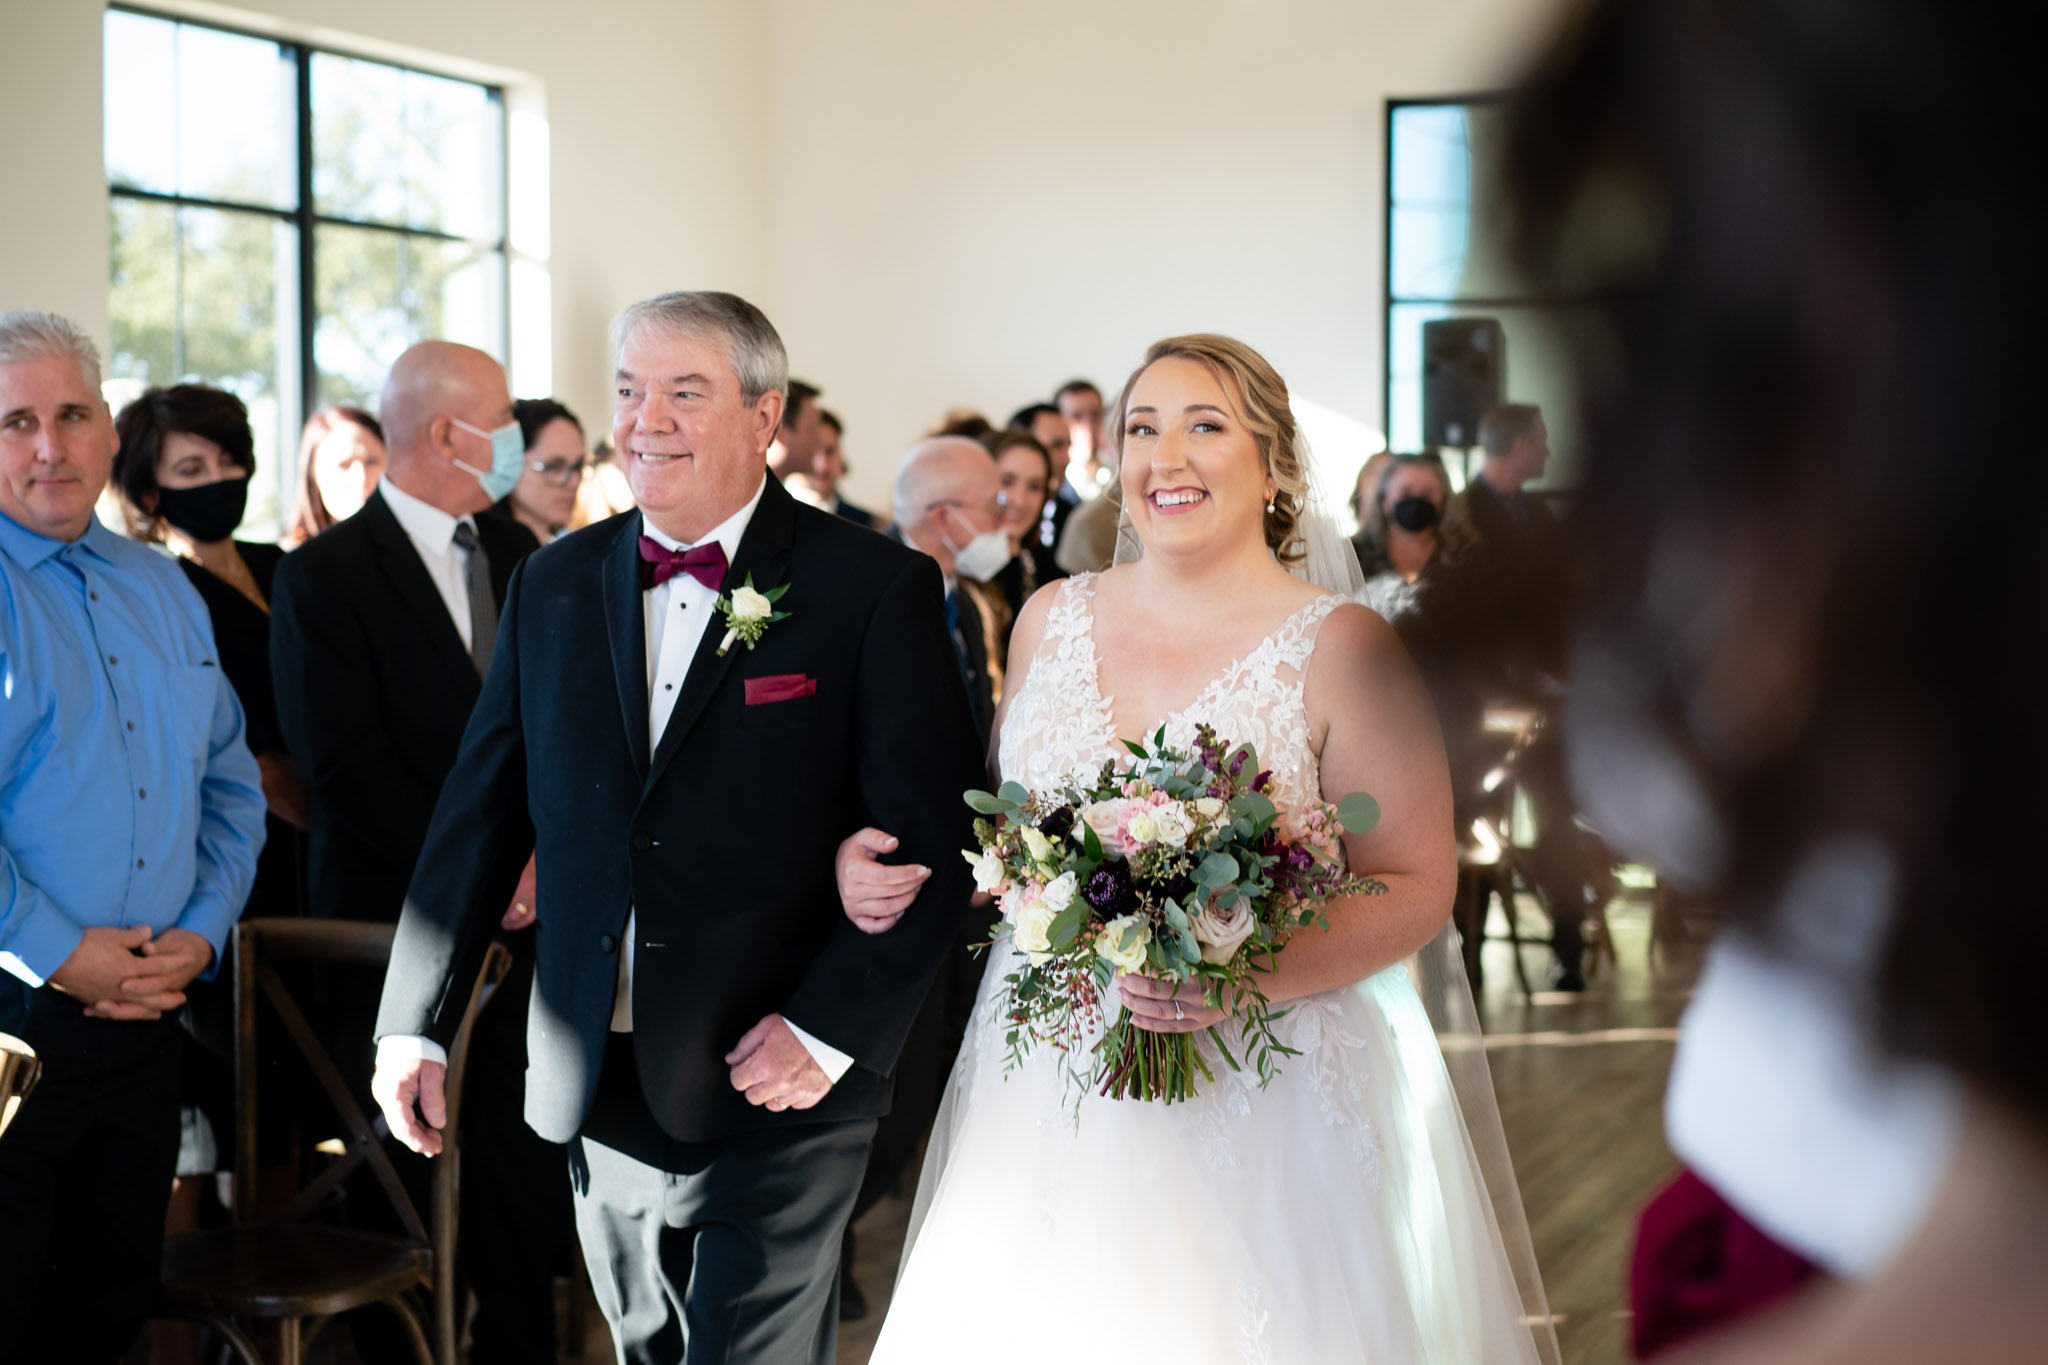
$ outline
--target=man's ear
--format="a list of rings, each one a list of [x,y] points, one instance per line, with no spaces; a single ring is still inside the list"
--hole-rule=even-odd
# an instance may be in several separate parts
[[[764,455],[778,434],[785,411],[786,395],[780,391],[770,390],[755,401],[757,428],[756,443],[758,453]]]

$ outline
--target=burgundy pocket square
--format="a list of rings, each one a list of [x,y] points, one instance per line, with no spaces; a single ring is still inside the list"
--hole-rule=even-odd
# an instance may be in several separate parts
[[[787,674],[745,679],[745,703],[748,707],[793,700],[813,696],[817,691],[817,681],[806,674]]]

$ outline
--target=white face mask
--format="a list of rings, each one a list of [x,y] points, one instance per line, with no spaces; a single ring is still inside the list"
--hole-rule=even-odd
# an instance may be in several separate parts
[[[999,529],[976,534],[965,546],[956,547],[951,537],[941,528],[941,538],[954,557],[955,571],[961,577],[984,582],[992,578],[1006,566],[1013,556],[1007,535]]]

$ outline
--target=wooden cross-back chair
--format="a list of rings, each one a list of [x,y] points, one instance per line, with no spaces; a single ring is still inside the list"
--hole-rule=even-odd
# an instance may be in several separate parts
[[[323,964],[358,971],[388,966],[395,926],[376,922],[323,919],[255,919],[238,924],[232,943],[235,1002],[235,1110],[233,1227],[176,1234],[167,1239],[156,1314],[201,1322],[215,1329],[242,1365],[265,1365],[246,1323],[264,1319],[278,1323],[278,1365],[299,1365],[311,1336],[333,1315],[381,1303],[398,1317],[420,1365],[457,1365],[460,1297],[454,1277],[459,1160],[456,1140],[468,1049],[478,1011],[511,965],[508,951],[494,943],[471,993],[448,1059],[446,1145],[435,1163],[431,1208],[424,1219],[403,1185],[384,1145],[389,1130],[381,1113],[365,1111],[276,969],[282,963]],[[343,1151],[274,1216],[258,1211],[258,997],[267,1003],[344,1127]],[[400,1237],[304,1222],[356,1170],[367,1165],[405,1230]],[[431,1344],[417,1298],[422,1289],[432,1290],[433,1330]]]

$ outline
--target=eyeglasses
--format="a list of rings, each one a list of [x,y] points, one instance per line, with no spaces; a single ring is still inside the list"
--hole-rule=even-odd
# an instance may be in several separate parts
[[[538,474],[548,483],[557,486],[566,486],[580,480],[595,463],[588,458],[570,459],[558,457],[544,460],[525,460],[526,467]]]

